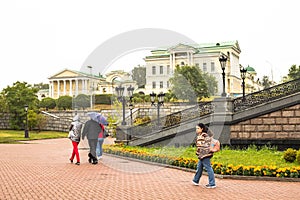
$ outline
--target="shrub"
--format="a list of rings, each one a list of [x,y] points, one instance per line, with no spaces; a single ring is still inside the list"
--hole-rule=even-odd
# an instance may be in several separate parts
[[[299,149],[296,154],[296,160],[299,164],[300,162],[300,149]]]
[[[296,158],[297,151],[295,149],[289,148],[288,149],[284,151],[284,158],[286,162],[294,162]]]

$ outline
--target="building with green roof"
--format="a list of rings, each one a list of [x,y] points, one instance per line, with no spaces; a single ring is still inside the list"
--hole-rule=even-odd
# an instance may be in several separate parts
[[[241,93],[241,81],[239,60],[241,51],[238,41],[229,41],[227,42],[199,44],[178,44],[174,46],[162,47],[151,51],[151,55],[147,56],[144,58],[146,65],[146,78],[145,93],[148,94],[152,92],[158,93],[161,92],[167,92],[171,87],[169,80],[173,75],[176,66],[197,66],[204,72],[209,73],[215,77],[218,83],[218,91],[216,96],[221,95],[223,88],[222,75],[222,71],[219,60],[220,55],[224,55],[228,58],[225,70],[225,75],[226,79],[225,84],[225,91],[228,96],[234,96]]]

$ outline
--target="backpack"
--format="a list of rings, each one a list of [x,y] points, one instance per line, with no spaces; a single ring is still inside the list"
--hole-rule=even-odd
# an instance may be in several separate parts
[[[220,142],[216,139],[212,139],[211,144],[211,145],[213,148],[213,152],[219,152],[220,150]]]

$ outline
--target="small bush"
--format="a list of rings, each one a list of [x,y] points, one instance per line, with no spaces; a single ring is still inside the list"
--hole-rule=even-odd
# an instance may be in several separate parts
[[[289,148],[288,149],[284,151],[284,158],[286,162],[291,162],[291,163],[295,161],[297,152],[295,149]]]
[[[300,149],[299,149],[296,154],[296,160],[299,164],[300,162]]]

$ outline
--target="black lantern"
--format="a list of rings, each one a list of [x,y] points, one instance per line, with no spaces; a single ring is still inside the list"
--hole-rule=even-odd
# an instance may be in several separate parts
[[[243,102],[245,99],[245,81],[247,69],[246,69],[243,67],[241,67],[240,70],[242,80],[242,84],[243,96]]]
[[[122,104],[123,115],[123,119],[121,124],[124,125],[126,125],[125,116],[125,97],[123,96],[124,92],[124,87],[120,86],[119,87],[115,87],[117,88],[115,89],[117,93],[118,99]]]
[[[150,95],[151,105],[154,106],[155,106],[156,95],[158,97],[157,108],[157,114],[158,126],[160,126],[160,107],[163,105],[164,101],[165,94],[161,92],[157,95],[153,92],[148,95]]]
[[[223,91],[221,96],[224,97],[226,97],[225,88],[225,70],[227,59],[227,57],[223,55],[222,54],[219,58],[219,60],[222,70],[223,87]]]
[[[122,102],[123,118],[122,123],[120,124],[125,125],[127,124],[125,118],[125,109],[126,99],[124,95],[125,88],[120,85],[121,86],[119,86],[115,88],[118,98],[119,101]],[[127,92],[130,99],[130,103],[129,108],[131,108],[130,110],[131,112],[133,107],[132,102],[132,97],[134,89],[135,88],[130,85],[127,89]],[[131,114],[131,122],[132,120],[132,112]]]
[[[28,105],[25,105],[24,107],[26,114],[26,121],[25,128],[25,132],[24,135],[25,133],[24,137],[26,138],[29,138],[28,123]]]
[[[129,103],[130,114],[131,126],[133,124],[132,115],[132,110],[134,107],[132,103],[134,103],[132,101],[133,95],[134,87],[133,87],[130,85],[127,89],[129,97],[130,102],[129,100],[130,105]]]

